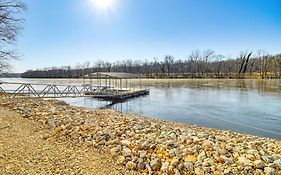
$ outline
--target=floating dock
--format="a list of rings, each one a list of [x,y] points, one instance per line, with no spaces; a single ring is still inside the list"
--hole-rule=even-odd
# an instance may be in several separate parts
[[[136,79],[137,76],[134,74],[120,73],[102,73],[98,72],[83,77],[83,85],[68,85],[46,84],[26,83],[4,82],[0,82],[0,93],[10,97],[48,98],[64,98],[87,97],[98,98],[106,100],[117,101],[147,95],[149,94],[149,90],[142,88],[141,82],[140,78],[137,87],[136,84],[132,85],[131,79]],[[87,80],[91,82],[87,84]]]

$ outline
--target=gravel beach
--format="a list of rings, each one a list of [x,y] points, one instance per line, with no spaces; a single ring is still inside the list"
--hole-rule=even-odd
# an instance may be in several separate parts
[[[281,175],[281,141],[227,131],[188,125],[154,119],[108,110],[96,110],[70,106],[61,101],[53,100],[14,98],[14,100],[0,95],[0,174],[217,174],[274,174]]]

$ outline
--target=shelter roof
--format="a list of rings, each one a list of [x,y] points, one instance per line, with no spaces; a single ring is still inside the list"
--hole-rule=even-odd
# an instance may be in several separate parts
[[[138,74],[134,74],[121,72],[94,72],[96,73],[92,73],[84,76],[84,78],[111,78],[126,79],[135,78],[139,78],[139,75]]]

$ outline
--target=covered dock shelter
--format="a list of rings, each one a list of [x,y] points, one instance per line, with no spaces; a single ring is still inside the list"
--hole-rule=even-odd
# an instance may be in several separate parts
[[[111,100],[121,100],[134,97],[145,95],[149,94],[149,90],[145,88],[143,88],[140,75],[120,72],[96,72],[83,76],[83,84],[85,91],[85,95],[89,95],[94,97],[95,98],[101,98]]]

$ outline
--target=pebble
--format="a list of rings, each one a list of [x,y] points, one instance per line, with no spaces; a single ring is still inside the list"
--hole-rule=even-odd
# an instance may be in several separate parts
[[[238,158],[238,162],[243,166],[250,166],[252,162],[248,159],[245,157],[243,156]]]
[[[192,172],[194,170],[193,165],[191,162],[184,162],[184,165],[186,169],[190,172]]]
[[[126,165],[126,169],[128,170],[132,170],[136,169],[136,164],[134,162],[130,161],[128,161],[128,163]]]
[[[125,147],[124,147],[122,151],[123,156],[127,157],[132,156],[132,152],[129,148]]]
[[[269,175],[274,175],[275,173],[275,169],[270,167],[265,167],[264,170],[265,173]]]
[[[150,165],[153,171],[158,171],[160,169],[162,164],[161,165],[161,161],[157,158],[156,158],[152,160],[151,159]]]
[[[124,164],[126,159],[125,158],[124,156],[119,156],[117,159],[117,164],[119,165],[123,165]]]
[[[261,160],[255,160],[253,163],[255,167],[261,169],[265,167],[265,163]]]
[[[140,150],[140,157],[143,158],[146,156],[146,151],[142,150],[141,152]]]
[[[67,139],[72,143],[93,145],[97,148],[111,153],[117,164],[129,171],[133,170],[143,172],[150,174],[184,174],[188,172],[191,174],[227,174],[231,173],[236,174],[253,174],[256,172],[273,174],[281,170],[281,142],[277,140],[264,138],[227,131],[181,124],[116,112],[112,110],[88,110],[84,108],[74,107],[66,105],[58,105],[55,100],[51,101],[36,99],[32,100],[14,99],[6,98],[2,104],[16,111],[24,116],[28,116],[28,120],[34,120],[45,124],[47,129],[51,131],[45,139]]]
[[[123,140],[121,141],[122,145],[126,146],[130,145],[130,141],[128,140]]]
[[[186,162],[190,162],[195,163],[197,161],[197,157],[196,157],[193,155],[186,155],[188,156],[184,157],[184,161]]]
[[[168,171],[169,166],[169,162],[164,162],[161,167],[161,171],[165,173],[169,172]]]
[[[139,162],[137,166],[138,170],[144,170],[145,168],[145,163],[143,162]]]
[[[277,159],[279,160],[275,160],[273,163],[281,170],[281,159]]]
[[[179,161],[179,159],[175,158],[174,157],[171,161],[171,166],[175,166],[174,167],[178,165]]]

